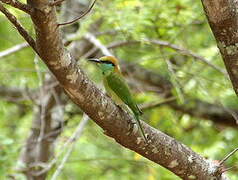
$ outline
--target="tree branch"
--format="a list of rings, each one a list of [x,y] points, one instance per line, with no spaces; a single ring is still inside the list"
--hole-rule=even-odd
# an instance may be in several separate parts
[[[202,0],[202,3],[209,23],[217,42],[217,45],[219,49],[221,54],[230,78],[233,85],[234,90],[238,96],[238,35],[237,31],[238,27],[238,11],[237,13],[238,5],[238,1],[234,0]]]
[[[29,46],[29,44],[24,42],[25,43],[18,44],[10,48],[0,52],[0,58],[2,58],[18,51],[28,46]]]
[[[221,174],[217,174],[217,170],[216,165],[200,156],[184,145],[178,142],[174,139],[142,122],[142,124],[149,141],[148,145],[144,142],[131,116],[114,104],[111,99],[103,94],[87,77],[84,73],[77,65],[75,61],[65,49],[57,25],[55,8],[49,9],[48,2],[47,0],[36,1],[34,0],[28,0],[29,4],[34,6],[36,10],[32,13],[31,17],[36,29],[36,40],[38,49],[42,59],[58,80],[73,102],[74,102],[95,121],[98,125],[102,127],[107,135],[114,138],[120,144],[165,167],[182,178],[186,180],[193,178],[202,179],[220,178]]]
[[[20,2],[21,1],[15,0],[0,0],[1,2],[9,5],[25,12],[29,14],[31,14],[31,13],[33,9],[28,5]]]
[[[0,10],[7,18],[16,28],[21,35],[35,51],[37,54],[37,51],[34,39],[31,37],[25,29],[20,23],[15,16],[8,11],[2,4],[1,2],[0,4]]]

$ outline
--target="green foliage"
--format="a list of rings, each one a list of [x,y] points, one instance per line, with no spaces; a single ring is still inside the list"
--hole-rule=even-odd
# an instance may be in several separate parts
[[[180,0],[167,1],[159,0],[106,0],[97,2],[93,12],[82,20],[80,29],[78,33],[78,39],[85,34],[92,23],[103,17],[103,22],[98,32],[116,31],[115,36],[108,33],[97,37],[106,45],[115,42],[129,40],[137,40],[142,42],[113,49],[114,54],[120,59],[139,65],[172,80],[174,86],[173,94],[181,99],[180,104],[186,103],[186,98],[195,98],[216,104],[222,104],[227,107],[238,109],[237,98],[231,86],[230,82],[224,75],[213,68],[190,56],[184,56],[172,49],[159,46],[145,42],[145,39],[160,39],[188,49],[204,57],[211,63],[221,68],[225,69],[221,58],[216,47],[215,41],[206,21],[200,1]],[[100,128],[91,121],[86,127],[81,138],[77,143],[58,180],[77,179],[93,179],[105,180],[109,179],[124,180],[140,179],[145,180],[162,180],[179,179],[169,171],[120,146],[111,139],[105,136]],[[237,129],[222,127],[207,120],[192,117],[173,110],[168,106],[164,105],[145,112],[143,118],[148,123],[175,138],[190,147],[195,151],[209,159],[220,160],[237,146],[236,138],[238,134]],[[30,107],[24,115],[20,114],[19,106],[10,100],[1,98],[0,105],[0,179],[5,179],[9,174],[23,179],[20,173],[15,170],[16,162],[20,155],[20,150],[28,135],[33,117],[33,104],[29,101],[21,103]],[[35,55],[29,47],[1,59],[0,74],[1,85],[25,88],[37,88],[40,84],[36,71],[34,60]],[[0,13],[0,52],[24,41],[4,16]],[[74,116],[69,122],[66,129],[57,141],[56,154],[65,149],[63,145],[72,134],[82,116]],[[143,92],[142,86],[136,88],[137,99],[140,104],[160,101],[162,98],[155,92]],[[91,79],[100,82],[99,72],[92,66],[86,63],[82,63]],[[21,12],[12,10],[32,34],[33,29],[29,18]],[[226,164],[229,167],[237,164],[238,154],[230,158]],[[47,69],[41,61],[39,65],[43,77]],[[167,60],[176,60],[172,65],[173,72],[169,71]],[[65,111],[73,111],[78,108],[69,103]],[[58,166],[60,161],[50,170],[49,179]],[[230,179],[235,180],[237,172],[230,171]],[[60,155],[60,160],[65,154]]]

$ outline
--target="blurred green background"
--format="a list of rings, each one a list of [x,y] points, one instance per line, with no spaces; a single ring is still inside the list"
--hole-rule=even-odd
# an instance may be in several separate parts
[[[93,23],[99,19],[103,19],[102,23],[93,33],[102,33],[96,37],[106,46],[114,42],[133,40],[142,41],[140,43],[114,48],[113,53],[122,61],[135,64],[160,75],[171,82],[173,86],[172,91],[173,95],[181,105],[194,98],[226,108],[238,109],[237,98],[227,77],[222,73],[191,56],[186,56],[172,49],[146,43],[144,39],[154,39],[166,41],[193,52],[203,57],[209,62],[225,71],[224,65],[219,53],[213,36],[203,11],[201,1],[181,0],[166,1],[158,0],[106,0],[98,1],[92,11],[80,21],[80,28],[74,34],[72,41],[80,41]],[[180,179],[166,169],[117,144],[114,140],[104,135],[102,130],[91,119],[86,125],[82,135],[74,144],[75,146],[58,179],[62,180],[81,179],[93,179],[106,180],[110,179],[121,180],[132,180],[136,179],[147,180],[167,180]],[[214,122],[186,114],[175,110],[166,104],[162,106],[146,110],[142,119],[152,126],[173,137],[208,159],[220,160],[238,145],[236,138],[238,134],[237,127],[223,126]],[[25,179],[22,173],[17,170],[21,164],[17,163],[20,157],[22,148],[29,134],[34,114],[35,103],[30,100],[14,101],[0,93],[0,179]],[[28,47],[14,53],[0,58],[0,86],[30,89],[38,89],[43,83],[37,74],[37,67],[43,79],[48,71],[46,66],[40,61],[34,63],[35,53]],[[68,148],[63,145],[73,133],[82,117],[82,113],[78,112],[77,107],[69,101],[65,107],[64,118],[69,121],[62,134],[56,139],[54,154],[58,154],[63,150],[56,163],[49,172],[47,179],[51,178]],[[24,41],[15,29],[1,13],[0,16],[0,53]],[[144,104],[163,101],[165,98],[158,93],[144,90],[141,82],[130,81],[133,87],[138,104]],[[80,65],[95,82],[101,87],[99,72],[95,67],[87,63],[84,58],[80,58]],[[19,19],[34,37],[34,30],[30,18],[20,11],[8,7]],[[237,165],[238,154],[232,156],[226,163],[226,168]],[[226,172],[232,180],[237,179],[237,169]],[[59,22],[64,21],[58,6]],[[86,0],[82,3],[90,3]]]

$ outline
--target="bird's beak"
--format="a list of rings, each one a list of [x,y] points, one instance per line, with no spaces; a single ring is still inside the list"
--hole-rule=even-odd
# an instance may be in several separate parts
[[[89,59],[87,60],[95,63],[100,63],[102,62],[98,59]]]

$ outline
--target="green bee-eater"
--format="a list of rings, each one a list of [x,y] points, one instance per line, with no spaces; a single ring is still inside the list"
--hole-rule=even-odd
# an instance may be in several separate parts
[[[102,72],[103,78],[103,83],[106,91],[109,96],[114,100],[117,105],[121,105],[126,104],[132,111],[138,124],[140,130],[145,140],[146,141],[147,141],[146,137],[141,125],[139,118],[142,113],[140,109],[139,109],[132,96],[129,88],[126,82],[121,73],[118,61],[115,57],[111,56],[104,56],[98,59],[90,59],[88,60],[97,63],[99,67]]]

